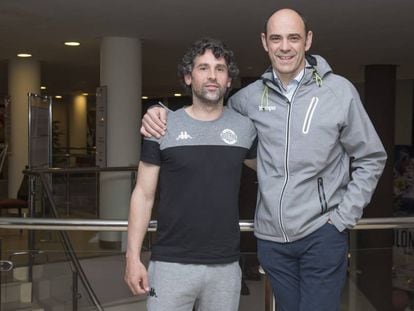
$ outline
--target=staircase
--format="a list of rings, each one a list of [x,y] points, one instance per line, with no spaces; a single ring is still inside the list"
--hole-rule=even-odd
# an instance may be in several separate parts
[[[1,296],[0,298],[1,306],[0,310],[5,311],[12,310],[16,310],[22,311],[26,310],[39,311],[45,310],[36,304],[32,302],[32,283],[18,278],[14,278],[14,270],[11,271],[1,272]]]

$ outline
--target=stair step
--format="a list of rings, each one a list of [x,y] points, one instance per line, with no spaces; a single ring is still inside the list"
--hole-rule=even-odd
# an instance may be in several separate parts
[[[29,268],[26,266],[21,266],[19,267],[14,267],[13,272],[13,276],[14,280],[19,281],[27,281]],[[32,280],[41,279],[44,270],[43,265],[34,265],[32,271]]]
[[[16,302],[13,302],[9,303],[2,303],[1,306],[1,310],[4,311],[44,311],[46,310],[42,307],[41,307],[34,303],[26,303]]]
[[[2,303],[31,303],[32,299],[32,283],[24,281],[15,281],[1,284],[1,299]]]

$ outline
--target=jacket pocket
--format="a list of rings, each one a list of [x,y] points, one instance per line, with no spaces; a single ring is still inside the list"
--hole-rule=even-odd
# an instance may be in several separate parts
[[[309,105],[304,121],[302,129],[302,133],[304,134],[308,134],[312,119],[313,115],[319,100],[318,97],[312,97],[312,99]]]
[[[317,179],[318,187],[318,192],[321,209],[321,214],[323,214],[327,212],[328,208],[327,204],[326,199],[324,188],[323,179],[324,178],[320,177]]]

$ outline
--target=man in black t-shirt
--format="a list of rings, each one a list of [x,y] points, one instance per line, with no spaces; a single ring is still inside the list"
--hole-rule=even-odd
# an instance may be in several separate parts
[[[147,305],[149,311],[199,310],[226,311],[238,310],[241,279],[241,271],[238,263],[240,234],[238,223],[238,196],[242,165],[245,159],[255,157],[255,153],[250,150],[256,134],[253,124],[249,119],[227,109],[223,105],[223,99],[238,71],[233,59],[233,53],[219,41],[212,39],[203,39],[196,42],[184,56],[178,70],[185,85],[192,92],[192,105],[170,113],[166,135],[159,139],[152,138],[144,140],[138,171],[137,183],[131,198],[128,228],[127,262],[125,280],[134,294],[149,294]],[[153,248],[148,272],[140,260],[142,242],[146,232],[158,182],[160,190],[160,200],[158,208],[158,229],[157,240]],[[254,160],[250,160],[249,165],[254,165]]]

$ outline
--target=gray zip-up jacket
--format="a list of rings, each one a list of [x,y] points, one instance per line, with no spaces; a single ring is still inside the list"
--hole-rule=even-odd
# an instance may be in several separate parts
[[[274,82],[272,68],[265,72],[260,79],[244,88],[231,97],[228,102],[229,107],[252,119],[258,131],[258,178],[259,184],[255,224],[255,234],[258,238],[279,242],[287,242],[297,240],[308,235],[326,223],[329,219],[339,231],[353,227],[362,215],[363,209],[369,202],[381,175],[386,161],[386,153],[353,85],[343,77],[334,74],[325,60],[319,56],[307,56],[307,62],[304,74],[294,95],[291,102],[283,95],[278,84]]]

